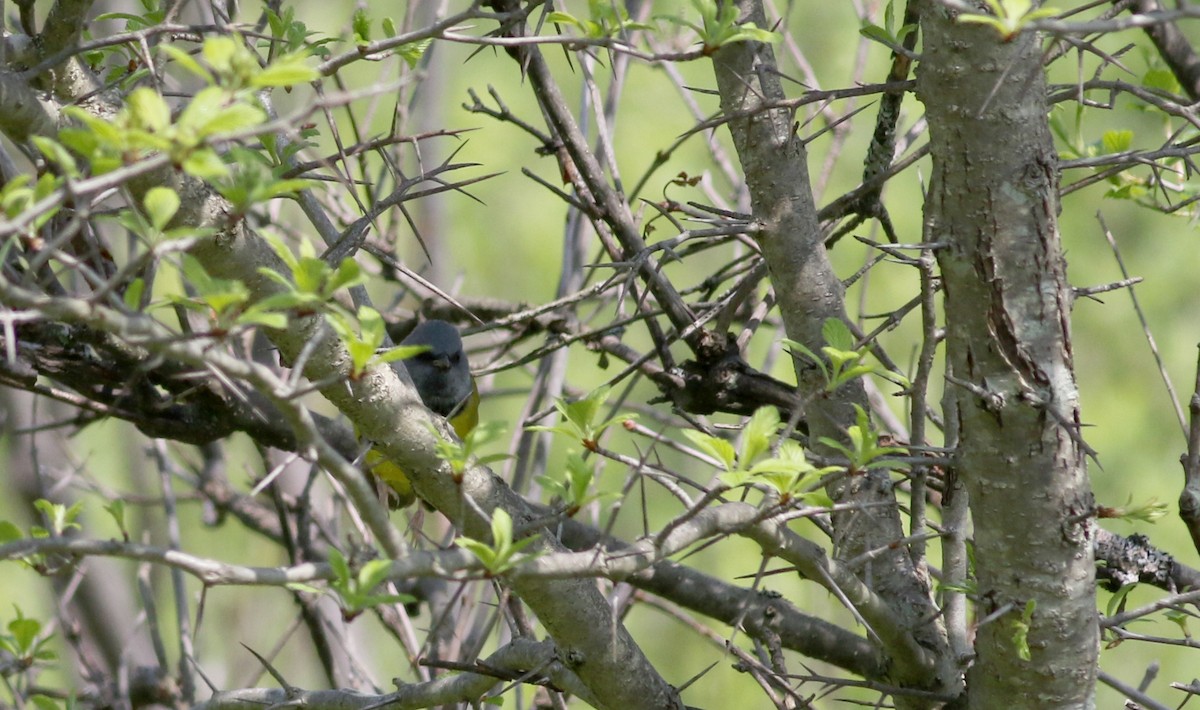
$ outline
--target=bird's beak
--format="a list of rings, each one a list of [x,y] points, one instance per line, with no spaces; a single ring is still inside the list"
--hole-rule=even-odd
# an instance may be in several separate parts
[[[451,368],[451,364],[448,357],[439,357],[432,361],[433,366],[439,370],[447,371]]]

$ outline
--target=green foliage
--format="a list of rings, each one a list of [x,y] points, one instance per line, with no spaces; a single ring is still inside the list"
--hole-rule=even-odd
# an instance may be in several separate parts
[[[1003,41],[1009,41],[1022,31],[1028,24],[1036,20],[1056,15],[1060,12],[1057,8],[1047,7],[1037,8],[1032,0],[985,0],[993,15],[966,13],[959,15],[958,22],[980,24],[992,27],[999,33]]]
[[[1118,153],[1131,150],[1134,134],[1133,130],[1111,130],[1105,132],[1102,137],[1103,152],[1106,154]]]
[[[131,311],[139,311],[141,308],[141,300],[145,290],[146,283],[140,276],[130,281],[126,286],[123,293],[123,304]]]
[[[1119,612],[1123,607],[1129,594],[1138,585],[1134,584],[1126,584],[1111,595],[1106,606],[1106,616],[1112,616]]]
[[[1133,504],[1131,494],[1125,505],[1113,508],[1104,509],[1104,518],[1119,519],[1129,522],[1135,522],[1154,523],[1169,513],[1169,505],[1159,502],[1157,498],[1152,497],[1139,504]]]
[[[18,526],[10,521],[4,520],[0,520],[0,544],[5,544],[23,539],[24,535]]]
[[[885,456],[904,453],[904,449],[900,447],[879,445],[880,433],[871,426],[869,417],[865,410],[856,403],[856,424],[847,429],[848,445],[827,437],[822,437],[821,442],[845,455],[850,461],[850,474],[874,468],[906,468],[906,463],[884,460]]]
[[[652,30],[653,26],[631,21],[624,5],[606,0],[588,0],[589,19],[580,19],[566,12],[558,11],[552,12],[546,17],[550,22],[577,27],[586,38],[601,39],[619,36],[635,30]]]
[[[1184,638],[1191,639],[1190,630],[1188,626],[1188,622],[1191,617],[1191,613],[1175,609],[1169,609],[1164,611],[1164,617],[1170,622],[1178,625]]]
[[[562,399],[556,401],[555,406],[562,418],[562,422],[554,426],[531,426],[526,428],[531,431],[547,431],[562,434],[581,443],[584,448],[593,452],[599,448],[599,439],[605,430],[618,421],[624,422],[636,417],[632,414],[620,414],[606,420],[599,420],[601,409],[612,390],[607,384],[594,390],[582,399],[569,403]]]
[[[111,121],[96,117],[78,107],[68,107],[64,112],[81,124],[83,128],[66,128],[59,133],[62,143],[89,161],[93,174],[103,174],[155,153],[167,153],[172,162],[196,177],[208,179],[225,172],[224,163],[206,143],[220,133],[256,127],[266,119],[262,110],[245,103],[227,103],[228,96],[215,86],[202,89],[175,122],[171,122],[170,110],[164,99],[150,87],[139,87],[130,94],[125,105]]]
[[[513,524],[510,515],[501,508],[495,508],[491,521],[492,545],[466,537],[461,537],[455,540],[456,544],[469,551],[477,557],[491,576],[498,576],[510,570],[523,559],[517,556],[523,549],[537,542],[536,536],[513,542]]]
[[[732,487],[761,484],[773,489],[779,496],[782,504],[794,499],[802,499],[817,505],[831,505],[832,501],[815,487],[823,475],[836,471],[838,467],[817,468],[807,460],[803,447],[793,440],[780,441],[777,454],[771,456],[771,447],[782,425],[775,407],[762,407],[755,412],[747,422],[740,438],[740,451],[726,440],[695,430],[684,430],[684,434],[699,448],[717,460],[725,468],[719,479],[726,485]]]
[[[610,498],[618,498],[616,493],[601,494],[593,490],[593,483],[597,480],[604,465],[604,459],[596,459],[596,463],[583,457],[582,453],[571,451],[567,455],[561,478],[548,475],[538,476],[537,480],[551,496],[553,500],[561,501],[566,507],[565,513],[568,517],[573,516],[586,505],[594,501]]]
[[[938,589],[950,592],[956,592],[975,599],[978,595],[978,583],[975,577],[975,548],[972,540],[966,539],[965,544],[967,556],[967,569],[964,579],[954,582],[942,582],[938,583]]]
[[[395,50],[399,55],[408,65],[411,68],[415,67],[418,62],[427,50],[432,45],[432,39],[426,39],[416,42],[412,42],[402,45]],[[385,33],[389,38],[395,36],[396,32],[394,26],[391,26],[391,20],[389,18],[384,20],[384,29]]]
[[[18,541],[24,539],[25,535],[19,527],[10,521],[2,520],[0,523],[0,545]],[[43,566],[44,556],[40,555],[26,555],[19,558],[20,563],[32,569],[39,569]]]
[[[379,594],[373,593],[376,588],[385,582],[390,571],[390,561],[381,559],[375,559],[363,563],[355,573],[342,553],[336,548],[330,548],[329,560],[335,578],[330,582],[330,590],[336,594],[343,612],[344,618],[348,621],[360,614],[363,610],[382,604],[407,603],[414,601],[409,595],[387,593]]]
[[[78,706],[73,695],[69,695],[61,707],[56,699],[40,694],[33,694],[27,700],[38,710],[62,710],[62,708],[74,708]]]
[[[295,19],[295,7],[291,5],[281,7],[281,13],[277,14],[271,7],[263,6],[265,11],[274,49],[288,55],[299,55],[306,52],[319,56],[327,56],[329,51],[322,46],[334,39],[312,40],[311,36],[316,33],[309,31],[304,22]]]
[[[864,19],[861,24],[859,32],[863,36],[893,49],[902,46],[905,38],[913,32],[917,31],[917,26],[913,24],[906,24],[896,29],[894,15],[894,3],[889,0],[884,11],[884,26],[879,26]]]
[[[866,346],[855,348],[854,337],[846,324],[838,318],[829,318],[823,323],[822,332],[826,345],[821,348],[824,358],[819,356],[803,344],[789,339],[782,341],[790,348],[797,351],[820,368],[826,382],[825,392],[833,392],[843,385],[866,374],[875,374],[890,380],[903,387],[910,385],[906,379],[879,366],[863,362],[869,353]]]
[[[1142,76],[1141,81],[1142,86],[1153,91],[1166,93],[1172,95],[1183,95],[1183,88],[1178,79],[1170,68],[1164,65],[1159,55],[1148,55],[1148,62],[1150,66]]]
[[[484,422],[475,427],[464,436],[461,442],[441,436],[440,432],[435,430],[438,440],[435,446],[439,457],[450,465],[456,481],[460,481],[462,475],[473,461],[480,465],[485,465],[507,458],[507,454],[495,454],[479,457],[476,452],[482,447],[500,438],[506,429],[501,422]],[[423,349],[426,346],[414,346]]]
[[[295,195],[299,191],[313,187],[317,183],[306,179],[285,178],[283,174],[289,168],[281,163],[273,162],[264,152],[233,146],[226,155],[227,169],[213,184],[221,195],[233,204],[234,214],[246,214],[254,207],[275,198]]]
[[[69,151],[59,143],[48,137],[33,135],[29,139],[46,158],[52,164],[63,174],[72,178],[79,178],[81,174],[77,163]]]
[[[274,328],[286,328],[287,317],[283,306],[268,299],[250,304],[250,292],[242,281],[211,277],[198,260],[188,254],[182,254],[181,259],[181,270],[194,295],[188,296],[174,294],[167,296],[170,302],[188,309],[205,314],[209,319],[212,335],[222,335],[233,331],[240,327],[262,326]]]
[[[354,41],[357,45],[362,46],[370,43],[370,19],[365,8],[360,6],[355,9],[352,19],[351,25]]]
[[[1027,662],[1031,660],[1031,652],[1028,642],[1028,634],[1031,628],[1032,616],[1036,608],[1036,600],[1030,599],[1026,604],[1019,619],[1012,620],[1012,634],[1011,638],[1019,658]]]
[[[367,12],[367,7],[357,7],[352,18],[352,31],[354,43],[360,48],[366,48],[371,42],[371,29],[373,21]],[[415,42],[403,44],[395,50],[410,68],[414,68],[433,41],[429,38]],[[386,16],[379,21],[384,36],[390,39],[398,35],[394,19]]]
[[[725,45],[736,42],[753,41],[768,43],[777,43],[781,38],[777,33],[759,28],[752,22],[739,23],[739,9],[735,3],[718,0],[692,0],[692,6],[702,15],[700,24],[675,16],[663,16],[659,18],[678,25],[689,27],[697,33],[703,45],[703,54],[710,55]]]
[[[181,204],[178,195],[172,188],[164,186],[156,186],[149,189],[144,196],[141,210],[123,209],[116,213],[115,220],[132,234],[137,235],[150,242],[158,242],[210,236],[215,230],[210,228],[196,228],[185,226],[179,226],[168,229],[167,226],[175,216]]]
[[[30,536],[36,538],[59,537],[69,530],[79,530],[83,528],[76,521],[82,510],[83,502],[79,501],[68,507],[63,504],[53,503],[45,499],[34,500],[34,506],[44,517],[47,523],[46,527],[34,525],[30,529]]]
[[[316,71],[306,64],[307,54],[303,52],[286,54],[263,66],[237,35],[206,38],[201,51],[206,67],[185,51],[171,44],[159,47],[179,67],[199,78],[206,84],[183,108],[175,120],[165,99],[153,89],[143,86],[130,92],[123,107],[111,121],[93,115],[80,107],[68,107],[64,112],[83,127],[65,129],[58,134],[62,145],[88,160],[93,174],[102,174],[154,153],[164,153],[191,175],[208,180],[227,175],[227,168],[211,146],[222,137],[251,132],[266,121],[266,113],[258,104],[253,92],[266,88],[285,86],[317,79]],[[67,164],[60,152],[43,142],[42,150],[59,165]]]
[[[117,525],[123,540],[128,542],[130,537],[126,522],[125,509],[125,501],[119,498],[114,500],[109,504],[104,506],[104,510],[111,516]]]
[[[1075,107],[1073,126],[1066,126],[1059,111],[1052,112],[1050,118],[1050,127],[1063,146],[1060,152],[1062,159],[1076,159],[1089,158],[1126,152],[1133,148],[1135,133],[1131,130],[1109,130],[1104,133],[1099,141],[1088,142],[1084,140],[1082,127],[1083,115],[1083,107]],[[1154,206],[1144,200],[1150,193],[1145,179],[1138,177],[1132,170],[1124,170],[1108,175],[1106,179],[1112,186],[1104,196],[1111,199],[1132,200],[1148,206]],[[1096,171],[1107,170],[1108,166],[1097,166]]]
[[[0,209],[7,218],[14,219],[30,212],[37,203],[49,196],[60,187],[62,179],[50,173],[43,173],[33,186],[29,186],[30,178],[27,174],[19,174],[0,188]],[[54,205],[44,210],[31,221],[26,232],[29,236],[34,234],[42,227],[58,212],[60,206]]]
[[[239,35],[210,37],[205,40],[202,50],[202,55],[214,74],[202,70],[198,75],[233,91],[248,89],[254,90],[271,87],[282,87],[316,80],[319,76],[316,70],[306,64],[307,54],[301,51],[282,55],[263,67]],[[194,62],[187,67],[195,72],[196,66]],[[178,59],[178,50],[171,52]]]
[[[1104,196],[1109,199],[1130,201],[1156,212],[1179,216],[1192,216],[1193,212],[1179,207],[1194,203],[1200,189],[1190,177],[1194,174],[1188,156],[1156,158],[1158,176],[1140,177],[1137,168],[1142,162],[1136,157],[1123,162],[1131,168],[1113,172],[1112,165],[1116,160],[1098,163],[1093,169],[1097,174],[1103,172],[1109,187]],[[1118,155],[1136,150],[1135,138],[1137,134],[1132,129],[1106,130],[1099,140],[1086,141],[1082,128],[1085,106],[1077,105],[1075,109],[1075,124],[1072,131],[1066,130],[1060,117],[1061,108],[1052,113],[1051,127],[1064,146],[1062,153],[1067,160]],[[1140,78],[1141,86],[1156,95],[1175,101],[1185,93],[1177,78],[1157,53],[1144,48],[1143,55],[1147,68]],[[1131,105],[1130,109],[1164,120],[1164,129],[1171,130],[1160,107],[1151,102],[1138,101]],[[1175,179],[1162,179],[1161,175],[1176,175]],[[1186,144],[1193,139],[1183,138]]]
[[[8,633],[0,635],[0,649],[13,657],[14,662],[18,668],[29,668],[39,661],[48,661],[57,659],[55,653],[46,647],[53,634],[42,635],[42,624],[38,620],[25,617],[19,607],[15,607],[16,618],[5,625]]]
[[[103,13],[96,17],[92,22],[97,22],[109,20],[125,20],[125,30],[129,32],[141,30],[160,25],[166,18],[166,10],[158,0],[140,0],[143,14],[135,14],[119,12]]]
[[[283,291],[267,298],[262,302],[274,309],[294,309],[303,313],[313,313],[324,312],[338,307],[330,301],[338,290],[364,284],[366,279],[359,266],[352,258],[344,260],[334,268],[318,257],[312,244],[305,240],[300,240],[298,257],[279,239],[270,235],[264,235],[286,266],[289,274],[282,274],[266,268],[260,268],[259,272],[282,287]]]
[[[351,379],[359,379],[372,365],[410,358],[430,348],[424,345],[394,347],[383,351],[379,350],[386,337],[386,325],[382,316],[373,308],[364,305],[358,310],[356,326],[354,317],[338,308],[331,309],[327,316],[329,323],[348,350],[352,363]]]
[[[0,633],[0,659],[4,659],[1,666],[5,686],[16,701],[15,707],[34,707],[47,710],[60,707],[51,697],[31,691],[38,687],[36,682],[40,669],[58,658],[56,653],[48,647],[54,635],[44,630],[40,620],[25,617],[20,607],[14,605],[16,618],[4,625],[6,633]],[[73,695],[67,695],[64,707],[75,707]]]
[[[163,231],[179,209],[180,201],[178,194],[172,188],[161,186],[155,186],[148,190],[143,200],[144,212],[151,225],[158,231]]]

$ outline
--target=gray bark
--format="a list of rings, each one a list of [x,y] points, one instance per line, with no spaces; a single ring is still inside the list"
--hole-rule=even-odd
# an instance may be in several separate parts
[[[993,29],[958,23],[943,6],[927,2],[923,14],[924,49],[917,85],[929,119],[933,173],[926,205],[927,240],[949,245],[937,252],[942,272],[947,326],[947,354],[955,379],[950,383],[959,411],[957,474],[967,486],[973,520],[980,614],[993,616],[976,630],[975,664],[968,675],[970,707],[1083,708],[1093,703],[1098,643],[1094,589],[1092,496],[1087,479],[1069,337],[1069,293],[1058,231],[1057,165],[1048,125],[1040,40],[1028,32],[1004,41]],[[1028,660],[1023,660],[1019,635],[1028,608]]]
[[[830,262],[823,240],[808,174],[807,152],[794,127],[795,119],[791,109],[774,107],[785,99],[772,46],[752,41],[726,45],[714,55],[714,67],[724,115],[744,170],[756,218],[764,227],[757,237],[772,280],[787,334],[817,353],[824,344],[821,328],[828,318],[845,318],[843,287]],[[944,629],[931,599],[927,577],[901,546],[874,559],[860,574],[885,599],[927,653],[919,657],[892,646],[892,679],[904,685],[954,692],[959,674],[950,662]],[[849,559],[871,550],[885,549],[905,536],[890,479],[884,471],[857,473],[831,486],[830,495],[839,503],[862,503],[862,509],[834,516],[838,558]],[[796,360],[796,371],[812,442],[824,436],[841,439],[855,420],[854,403],[866,408],[866,396],[860,382],[852,382],[831,393],[824,393],[825,380],[813,364]],[[761,27],[768,26],[760,1],[741,0],[742,17]]]

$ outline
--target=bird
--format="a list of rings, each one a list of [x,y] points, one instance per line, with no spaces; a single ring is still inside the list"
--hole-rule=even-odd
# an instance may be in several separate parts
[[[446,418],[459,438],[464,438],[479,422],[479,395],[477,385],[471,373],[461,337],[456,327],[446,321],[434,319],[421,323],[401,342],[401,346],[427,346],[425,350],[405,360],[404,365],[424,405],[437,414]],[[365,469],[385,482],[395,493],[397,501],[393,508],[403,508],[412,504],[417,496],[406,473],[376,448],[371,448],[364,458]]]

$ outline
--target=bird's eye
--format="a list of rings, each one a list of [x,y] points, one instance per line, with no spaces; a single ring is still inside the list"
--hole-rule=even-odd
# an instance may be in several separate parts
[[[461,352],[455,352],[450,356],[450,360],[453,364],[457,364],[461,358]]]

